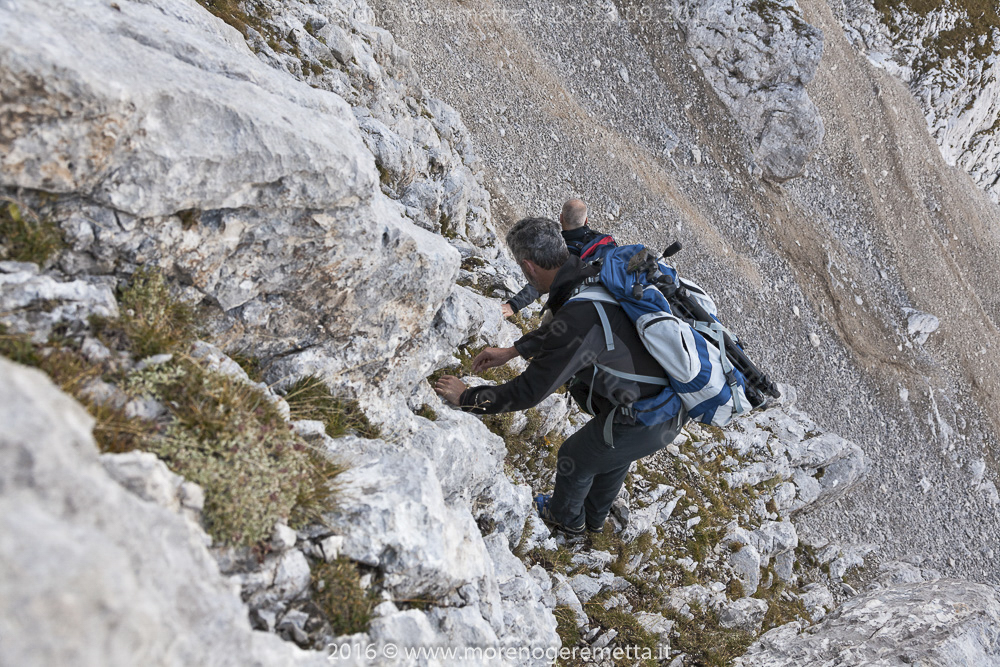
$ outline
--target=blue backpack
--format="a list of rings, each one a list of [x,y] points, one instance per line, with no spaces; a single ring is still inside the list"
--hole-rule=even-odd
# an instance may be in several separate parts
[[[705,424],[725,426],[735,417],[750,410],[753,406],[747,395],[747,379],[732,363],[727,353],[726,336],[736,339],[716,318],[717,309],[710,297],[693,283],[680,279],[673,268],[657,262],[658,278],[684,287],[689,298],[695,300],[711,321],[686,321],[673,312],[667,299],[646,271],[628,271],[629,264],[640,251],[648,252],[640,245],[618,247],[602,247],[595,258],[601,265],[600,275],[590,279],[580,286],[570,300],[590,300],[596,307],[603,326],[608,350],[613,349],[613,339],[608,318],[601,303],[618,303],[634,323],[646,348],[665,370],[667,379],[625,373],[595,364],[595,369],[627,380],[664,386],[658,395],[627,405],[617,406],[615,410],[635,419],[636,423],[648,425],[668,422],[683,408],[691,418]],[[605,424],[605,441],[611,444],[610,431],[614,412]]]

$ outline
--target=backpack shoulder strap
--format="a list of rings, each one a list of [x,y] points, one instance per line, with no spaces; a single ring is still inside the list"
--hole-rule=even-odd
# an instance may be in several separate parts
[[[619,303],[604,287],[597,285],[589,285],[583,284],[567,302],[572,300],[591,301],[597,310],[603,329],[607,351],[614,350],[614,340],[608,316],[602,303]],[[665,378],[641,375],[619,371],[595,362],[587,399],[587,410],[593,415],[592,398],[597,371],[625,380],[663,386],[669,386],[669,381]],[[624,409],[630,409],[632,405],[616,404],[606,419],[603,430],[604,441],[608,446],[613,448],[612,424],[616,413]]]

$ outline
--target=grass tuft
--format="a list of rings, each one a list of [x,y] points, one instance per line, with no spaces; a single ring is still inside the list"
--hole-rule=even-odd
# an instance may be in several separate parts
[[[331,563],[319,563],[312,566],[312,600],[324,613],[331,625],[334,635],[339,636],[367,632],[372,616],[372,611],[377,600],[372,594],[363,590],[360,585],[360,574],[356,564],[345,558],[341,558]]]
[[[342,470],[295,435],[265,394],[256,387],[212,371],[191,360],[183,359],[145,369],[129,377],[128,388],[135,395],[148,395],[168,407],[170,417],[163,432],[145,445],[160,457],[178,474],[203,486],[206,492],[204,516],[208,533],[223,543],[250,546],[267,538],[278,519],[288,519],[294,527],[321,519],[322,512],[332,507],[335,491],[333,480]]]
[[[140,268],[133,274],[129,283],[119,291],[118,298],[121,316],[118,320],[109,320],[102,318],[92,318],[91,322],[101,339],[112,349],[129,349],[136,360],[163,353],[185,352],[196,337],[195,313],[192,307],[172,296],[164,276],[159,270]]]
[[[6,198],[0,198],[0,246],[6,251],[0,254],[0,259],[37,263],[41,265],[65,246],[61,231],[53,222],[41,219],[29,210],[16,202]]]
[[[381,429],[370,422],[356,401],[339,398],[333,395],[326,383],[316,376],[308,376],[299,380],[285,391],[284,398],[291,408],[291,420],[310,420],[321,421],[325,424],[327,434],[334,439],[349,434],[355,434],[364,438],[375,439],[381,437]]]

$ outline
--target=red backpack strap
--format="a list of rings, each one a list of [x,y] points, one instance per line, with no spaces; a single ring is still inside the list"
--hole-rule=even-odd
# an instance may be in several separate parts
[[[615,246],[617,245],[612,236],[610,235],[605,235],[597,239],[596,239],[586,246],[580,256],[584,260],[596,253],[596,252],[599,247],[608,245]]]

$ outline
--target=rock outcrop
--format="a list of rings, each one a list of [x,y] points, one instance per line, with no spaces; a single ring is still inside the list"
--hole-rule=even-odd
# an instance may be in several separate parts
[[[674,0],[676,15],[685,32],[688,49],[721,99],[751,140],[754,150],[755,170],[765,178],[780,183],[801,175],[810,156],[819,146],[824,134],[824,126],[818,110],[809,98],[806,87],[815,75],[823,49],[822,32],[804,21],[795,0]]]
[[[336,505],[325,507],[323,521],[293,529],[281,518],[257,550],[210,544],[200,525],[205,493],[148,452],[97,455],[84,410],[33,372],[0,359],[0,535],[0,662],[50,664],[328,664],[324,654],[302,652],[261,629],[301,645],[375,647],[378,658],[354,663],[396,664],[387,648],[476,647],[482,652],[462,664],[497,664],[482,651],[516,650],[504,664],[548,664],[558,646],[621,649],[639,637],[677,665],[693,662],[700,647],[670,648],[693,626],[748,638],[791,618],[799,620],[769,633],[745,660],[783,660],[844,649],[875,658],[894,652],[904,615],[925,619],[928,660],[992,654],[997,602],[995,589],[958,582],[918,583],[925,573],[903,563],[886,573],[887,587],[831,613],[838,601],[858,594],[843,578],[864,563],[864,550],[832,543],[807,527],[810,511],[832,505],[863,480],[871,460],[859,445],[819,428],[784,387],[785,401],[741,420],[723,435],[692,425],[673,443],[632,470],[603,536],[588,549],[553,536],[533,513],[531,494],[552,482],[555,449],[582,416],[563,395],[547,398],[535,412],[489,424],[442,404],[425,380],[461,346],[510,345],[520,331],[500,316],[498,298],[518,284],[517,269],[500,247],[471,135],[455,111],[423,90],[411,61],[362,0],[257,0],[254,17],[222,14],[239,32],[191,0],[81,0],[68,7],[53,0],[0,0],[0,193],[36,206],[64,232],[69,246],[48,263],[0,262],[0,325],[33,336],[40,355],[53,332],[89,361],[117,363],[106,379],[92,379],[83,395],[152,423],[166,412],[165,402],[125,394],[136,373],[170,362],[171,354],[140,360],[94,335],[93,320],[125,316],[114,291],[140,267],[167,275],[177,295],[200,307],[203,329],[183,355],[264,395],[296,442],[342,464]],[[823,46],[822,33],[804,22],[795,1],[678,2],[674,6],[689,52],[753,146],[753,173],[776,183],[798,177],[823,138],[823,123],[805,88],[814,75]],[[381,437],[330,436],[323,421],[295,421],[277,389],[311,375],[360,403]],[[313,601],[322,592],[312,568],[340,564],[358,578],[352,588],[375,603],[363,632],[339,637]],[[941,323],[935,316],[913,310],[906,331],[920,347]],[[265,382],[255,382],[224,350],[244,350],[262,362]],[[971,467],[976,484],[997,494],[979,458]],[[626,85],[646,73],[615,64],[615,77]],[[691,143],[693,163],[709,168],[707,155]],[[824,624],[793,639],[804,624],[826,617]],[[880,622],[882,644],[864,638]],[[623,20],[608,2],[607,21]]]
[[[181,514],[133,494],[115,480],[127,476],[124,470],[112,477],[102,463],[90,432],[94,421],[81,406],[57,389],[44,374],[0,359],[0,512],[0,633],[0,662],[5,664],[58,665],[212,664],[225,665],[328,665],[323,655],[306,653],[272,635],[251,630],[245,606],[208,551],[204,532]],[[164,476],[150,488],[151,497],[175,498],[176,488],[164,469]]]
[[[863,665],[950,667],[960,665],[995,665],[1000,655],[1000,589],[994,586],[947,580],[893,586],[853,599],[818,625],[803,631],[797,622],[768,632],[735,663],[740,667],[789,667],[814,664]]]
[[[934,136],[947,163],[964,169],[995,202],[1000,202],[1000,58],[1000,32],[974,8],[967,9],[960,3],[945,3],[935,7],[911,7],[910,3],[893,3],[880,14],[869,0],[848,0],[840,10],[840,18],[853,45],[873,63],[906,82],[924,110],[929,131]]]

